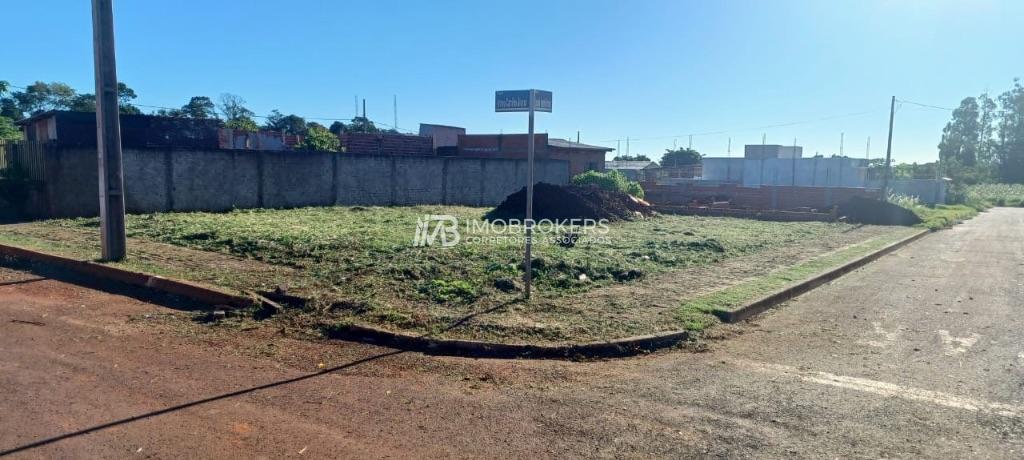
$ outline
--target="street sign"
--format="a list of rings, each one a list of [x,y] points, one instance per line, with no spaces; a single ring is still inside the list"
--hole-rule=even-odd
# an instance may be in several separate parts
[[[531,89],[529,90],[495,91],[495,112],[528,112],[528,138],[527,146],[528,154],[527,181],[526,188],[527,194],[525,218],[524,282],[524,296],[528,301],[531,295],[532,275],[532,236],[534,224],[533,217],[534,173],[535,142],[534,129],[535,111],[552,112],[552,92]]]
[[[537,90],[509,90],[507,91],[496,91],[495,96],[495,112],[526,112],[530,111],[530,95],[531,91],[534,93],[534,111],[548,112],[552,112],[552,93],[549,91]]]

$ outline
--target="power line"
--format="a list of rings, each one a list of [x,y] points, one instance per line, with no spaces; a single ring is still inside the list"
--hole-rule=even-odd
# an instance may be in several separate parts
[[[956,109],[926,104],[905,100],[899,100],[898,98],[897,102],[909,104],[922,107],[941,110],[946,111],[952,111]]]
[[[631,138],[632,140],[637,141],[641,140],[645,141],[670,139],[693,136],[700,136],[726,134],[737,132],[758,130],[806,124],[835,119],[859,116],[880,112],[882,109],[866,111],[837,115],[822,117],[814,119],[780,123],[755,127],[730,129],[683,134],[681,135],[659,136],[643,138]],[[621,139],[611,139],[596,142],[615,142]]]

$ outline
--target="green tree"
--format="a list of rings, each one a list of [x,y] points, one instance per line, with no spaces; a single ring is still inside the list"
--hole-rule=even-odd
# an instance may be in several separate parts
[[[363,117],[357,117],[352,120],[351,124],[345,125],[346,133],[379,133],[382,131],[375,126],[373,122],[367,118]]]
[[[333,133],[327,128],[317,123],[310,123],[307,128],[300,148],[304,150],[317,151],[340,151],[340,140],[337,135]]]
[[[1002,181],[1016,183],[1024,183],[1024,90],[1019,79],[1015,79],[1013,87],[999,96],[998,100],[1000,105],[998,132],[998,143],[996,150],[999,174]]]
[[[22,140],[22,134],[19,128],[13,124],[13,120],[7,117],[0,116],[0,140]]]
[[[582,186],[594,186],[606,190],[624,192],[639,198],[644,198],[644,191],[638,182],[631,181],[620,172],[615,170],[603,171],[596,171],[590,170],[578,175],[574,176],[571,181],[573,185]]]
[[[244,106],[246,102],[242,97],[229,93],[225,93],[220,96],[220,103],[218,107],[224,119],[229,122],[239,119],[248,119],[250,122],[255,113]]]
[[[241,116],[228,120],[224,123],[224,127],[240,130],[255,132],[259,130],[259,127],[253,119],[247,116]]]
[[[661,160],[661,166],[665,168],[681,167],[686,166],[700,164],[702,160],[701,154],[692,148],[680,148],[675,150],[667,149]]]
[[[204,119],[217,118],[215,105],[209,97],[203,96],[193,96],[181,109],[182,116],[197,119]]]
[[[613,157],[613,161],[650,161],[650,157],[641,154],[641,155],[621,155]]]
[[[334,121],[328,129],[332,133],[338,136],[346,132],[346,125],[340,121]]]
[[[307,131],[307,122],[301,117],[294,114],[284,115],[275,108],[267,118],[267,120],[263,127],[270,130],[283,131],[289,134],[298,135],[305,135]]]

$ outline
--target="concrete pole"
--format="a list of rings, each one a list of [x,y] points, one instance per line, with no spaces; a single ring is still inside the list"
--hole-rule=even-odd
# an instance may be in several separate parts
[[[887,201],[889,184],[891,173],[891,152],[894,121],[895,105],[896,97],[892,96],[891,102],[889,126],[885,165],[883,176],[883,183],[881,191],[881,199]]]
[[[529,101],[528,144],[527,198],[525,222],[526,237],[525,244],[524,266],[525,268],[524,279],[524,296],[527,301],[531,298],[532,275],[532,253],[533,212],[534,176],[535,138],[534,137],[534,122],[535,90],[530,90]]]
[[[97,132],[101,243],[101,256],[104,261],[120,261],[126,257],[125,213],[121,138],[119,122],[119,108],[113,28],[112,0],[92,0],[96,102]]]

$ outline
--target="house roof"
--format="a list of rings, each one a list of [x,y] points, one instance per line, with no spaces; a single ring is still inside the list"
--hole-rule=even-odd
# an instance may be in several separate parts
[[[565,148],[583,150],[593,150],[606,152],[616,150],[613,148],[584,144],[556,138],[548,138],[548,146],[551,147]]]
[[[659,168],[660,166],[656,163],[652,161],[626,161],[621,160],[617,161],[605,161],[605,169],[628,170],[637,170]]]

